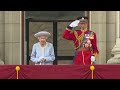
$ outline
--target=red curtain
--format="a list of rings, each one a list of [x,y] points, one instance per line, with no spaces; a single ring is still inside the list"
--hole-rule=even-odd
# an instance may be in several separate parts
[[[51,66],[53,65],[45,66],[36,66],[33,65],[29,66],[23,66],[21,67],[20,78],[31,79],[82,79],[91,78],[90,75],[91,71],[87,68],[89,68],[89,66],[79,66],[65,65],[61,65],[57,66],[59,65],[55,65]]]
[[[41,65],[43,66],[36,65],[38,66],[32,65],[18,65],[20,67],[20,71],[18,73],[18,79],[92,79],[92,71],[90,69],[90,65]],[[120,79],[120,65],[116,64],[118,65],[94,65],[95,68],[93,72],[93,79]],[[17,65],[2,65],[0,67],[0,79],[16,79],[17,76],[16,69],[15,69]]]
[[[16,79],[16,74],[15,67],[17,66],[11,65],[1,65],[0,68],[0,79]]]
[[[94,74],[94,78],[97,79],[120,79],[120,65],[118,64],[114,65],[94,65],[95,67]]]

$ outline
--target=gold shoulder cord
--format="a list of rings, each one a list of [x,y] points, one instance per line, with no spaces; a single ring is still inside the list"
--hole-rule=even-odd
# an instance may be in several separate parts
[[[84,35],[84,33],[82,33],[82,34],[78,36],[78,34],[75,30],[74,33],[74,34],[76,38],[76,41],[80,42],[79,43],[78,47],[74,48],[77,49],[79,47],[80,47],[81,42],[82,42]]]

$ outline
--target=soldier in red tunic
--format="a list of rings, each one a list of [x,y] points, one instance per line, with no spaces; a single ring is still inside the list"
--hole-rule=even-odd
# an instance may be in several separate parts
[[[80,18],[76,18],[78,19],[74,21],[69,25],[67,27],[63,33],[62,37],[65,39],[70,40],[72,40],[74,43],[76,52],[75,53],[73,64],[78,65],[82,64],[83,65],[89,64],[93,63],[96,59],[96,57],[98,54],[99,53],[96,42],[96,33],[92,31],[88,30],[88,17],[78,17]],[[80,26],[80,30],[73,30],[75,31],[71,30],[75,27],[78,27],[76,26]]]

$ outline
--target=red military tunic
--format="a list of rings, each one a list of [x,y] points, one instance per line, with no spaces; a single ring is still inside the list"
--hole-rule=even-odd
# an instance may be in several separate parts
[[[73,40],[75,47],[76,52],[75,53],[74,60],[73,64],[83,64],[83,65],[87,64],[91,64],[91,55],[95,55],[95,58],[98,53],[99,53],[96,42],[96,34],[92,31],[86,30],[84,33],[80,30],[76,30],[72,32],[70,30],[66,29],[63,33],[62,37],[65,39],[69,40]]]

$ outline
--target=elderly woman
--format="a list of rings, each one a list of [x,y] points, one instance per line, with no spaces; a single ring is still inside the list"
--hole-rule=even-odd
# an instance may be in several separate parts
[[[47,39],[51,34],[49,32],[45,31],[41,31],[39,32],[34,35],[39,41],[39,42],[34,44],[32,49],[31,58],[31,62],[32,60],[35,64],[36,65],[53,65],[53,61],[55,60],[54,49],[53,44],[46,41]]]

